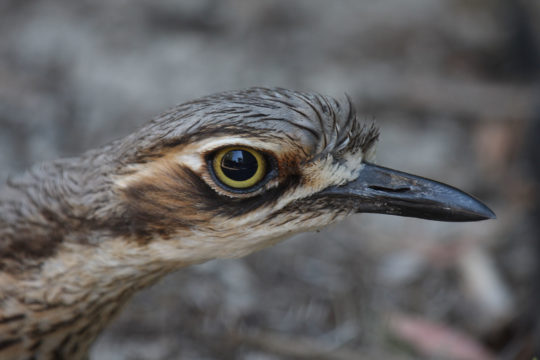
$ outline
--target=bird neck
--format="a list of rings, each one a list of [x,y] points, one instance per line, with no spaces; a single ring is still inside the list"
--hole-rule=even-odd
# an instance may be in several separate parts
[[[0,191],[0,272],[21,273],[33,267],[38,267],[41,263],[57,253],[61,244],[71,243],[96,244],[103,238],[101,234],[106,233],[108,225],[114,216],[117,203],[110,186],[115,169],[113,158],[100,152],[91,152],[79,158],[65,159],[35,166],[22,175],[8,181]]]
[[[125,241],[119,234],[119,229],[124,228],[119,201],[111,189],[112,178],[118,170],[117,161],[106,151],[85,154],[82,158],[63,160],[37,166],[21,176],[8,182],[0,191],[0,359],[40,359],[84,359],[90,345],[103,328],[135,291],[154,282],[172,269],[159,264],[145,264],[128,253],[138,246]]]
[[[133,267],[123,265],[117,255],[107,252],[103,254],[101,246],[89,247],[79,244],[67,244],[53,257],[42,263],[39,269],[19,274],[0,273],[0,341],[0,358],[8,360],[33,358],[38,359],[85,359],[91,345],[102,330],[114,317],[136,291],[153,283],[162,277],[168,270],[157,266],[139,271]]]

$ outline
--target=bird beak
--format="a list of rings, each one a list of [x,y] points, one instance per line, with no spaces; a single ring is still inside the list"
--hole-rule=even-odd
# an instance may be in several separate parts
[[[350,202],[356,212],[377,213],[396,215],[442,221],[477,221],[495,218],[495,214],[485,205],[473,197],[451,186],[435,181],[387,168],[368,163],[364,163],[357,179],[341,186],[334,186],[323,190],[322,195],[343,197],[344,201]]]

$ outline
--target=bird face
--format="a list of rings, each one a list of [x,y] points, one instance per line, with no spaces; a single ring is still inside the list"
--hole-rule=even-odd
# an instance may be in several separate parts
[[[319,95],[279,89],[257,89],[219,94],[182,105],[161,116],[127,140],[140,145],[132,151],[130,164],[122,169],[116,179],[116,190],[122,200],[130,236],[146,244],[155,243],[166,244],[167,253],[196,247],[202,261],[209,258],[242,256],[276,242],[294,233],[321,228],[352,213],[372,212],[450,221],[481,220],[495,216],[488,208],[465,193],[443,184],[372,164],[378,132],[376,127],[361,125],[348,99],[340,101]]]

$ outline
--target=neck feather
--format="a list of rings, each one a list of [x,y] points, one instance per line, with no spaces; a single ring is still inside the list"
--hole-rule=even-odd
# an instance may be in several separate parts
[[[89,346],[100,331],[121,306],[136,290],[160,278],[165,270],[141,272],[126,272],[117,264],[106,264],[107,256],[103,257],[104,242],[116,238],[115,229],[122,227],[121,205],[110,184],[119,167],[113,156],[113,148],[105,148],[100,151],[90,152],[79,158],[61,160],[36,166],[23,175],[9,181],[0,191],[0,359],[36,358],[75,359],[84,358]]]

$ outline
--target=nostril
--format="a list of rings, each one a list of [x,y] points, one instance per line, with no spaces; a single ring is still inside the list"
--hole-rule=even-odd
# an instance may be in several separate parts
[[[372,185],[374,186],[369,186],[370,189],[377,191],[381,191],[391,193],[402,193],[410,191],[412,189],[409,187],[405,187],[391,188],[387,188],[387,187]]]

